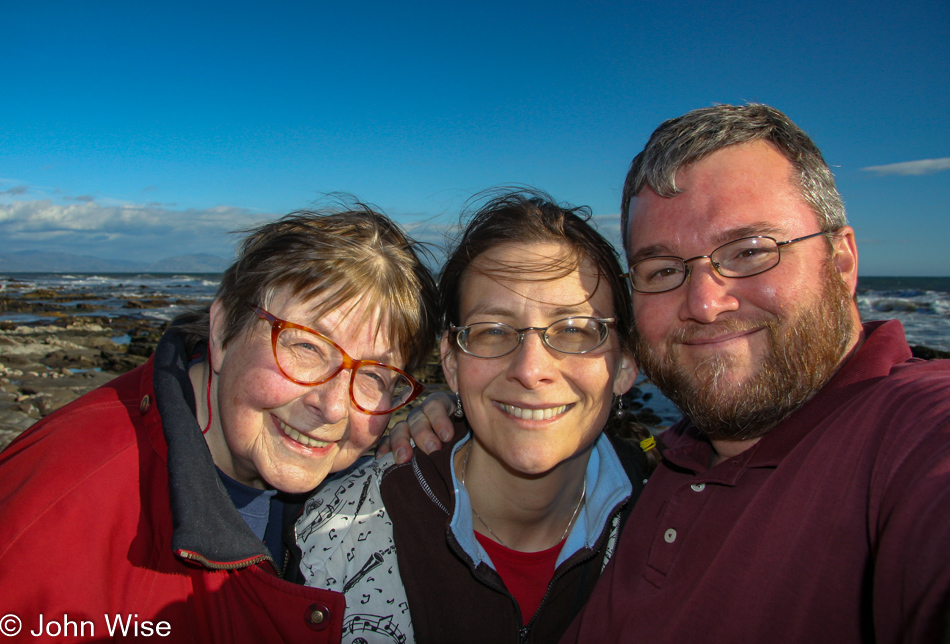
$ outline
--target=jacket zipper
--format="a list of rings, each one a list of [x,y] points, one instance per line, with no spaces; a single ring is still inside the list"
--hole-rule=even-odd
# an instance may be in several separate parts
[[[530,633],[536,619],[544,607],[556,582],[570,571],[592,559],[601,547],[604,540],[609,538],[613,524],[628,501],[624,500],[614,507],[606,520],[600,536],[592,547],[586,549],[586,555],[582,555],[580,550],[566,562],[561,566],[549,583],[546,591],[535,613],[527,625],[523,626],[519,632],[521,644],[527,644],[530,640]]]
[[[513,606],[520,616],[520,607],[514,597],[503,584],[500,585],[478,573],[478,569],[471,558],[458,543],[451,531],[447,528],[446,530],[448,543],[455,554],[463,561],[466,561],[472,571],[473,576],[477,581],[490,589],[507,597],[511,600]],[[530,623],[525,626],[520,618],[518,621],[522,623],[518,630],[518,634],[519,642],[527,642],[525,638],[530,632]]]
[[[425,478],[418,466],[417,462],[414,457],[412,460],[412,468],[416,479],[420,486],[433,503],[447,515],[452,516],[449,511],[436,496],[425,479]]]
[[[199,563],[205,567],[214,570],[234,570],[248,567],[265,561],[270,564],[277,577],[281,577],[274,561],[269,555],[258,555],[239,562],[224,563],[212,562],[201,555],[192,551],[184,550],[178,550],[176,554],[182,558]]]

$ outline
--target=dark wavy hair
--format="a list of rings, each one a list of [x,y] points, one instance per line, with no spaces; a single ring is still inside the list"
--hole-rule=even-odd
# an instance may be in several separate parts
[[[599,271],[596,289],[606,288],[610,291],[615,317],[614,330],[622,352],[632,355],[632,311],[631,294],[616,249],[590,225],[591,213],[589,208],[556,203],[549,195],[537,190],[525,188],[507,189],[501,188],[476,195],[461,216],[462,230],[453,247],[439,279],[439,303],[443,314],[442,327],[445,331],[451,324],[460,322],[460,304],[465,275],[470,270],[481,270],[473,266],[474,260],[488,250],[504,244],[556,243],[567,246],[572,252],[561,258],[553,258],[544,275],[535,279],[558,279],[578,269],[585,259]],[[612,414],[604,430],[616,436],[639,441],[649,437],[649,431],[629,416],[618,418]],[[534,258],[521,266],[517,262],[490,271],[494,275],[500,271],[516,275],[518,279],[530,280],[539,267]],[[657,450],[650,450],[647,455],[651,468],[656,466]]]

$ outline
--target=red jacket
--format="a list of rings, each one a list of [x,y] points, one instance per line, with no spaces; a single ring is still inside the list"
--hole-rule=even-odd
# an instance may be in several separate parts
[[[9,641],[89,641],[128,635],[153,635],[166,642],[339,642],[345,605],[343,594],[298,585],[282,579],[263,545],[244,524],[221,485],[192,413],[181,342],[167,337],[149,363],[74,401],[29,429],[0,454],[0,614],[0,632],[8,636],[20,623],[21,632]],[[30,634],[38,630],[51,637],[38,639]]]

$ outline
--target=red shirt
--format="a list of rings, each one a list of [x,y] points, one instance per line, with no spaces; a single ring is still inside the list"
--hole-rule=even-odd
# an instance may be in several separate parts
[[[516,598],[521,611],[523,623],[527,624],[535,614],[554,575],[556,561],[564,544],[563,540],[551,548],[537,552],[521,552],[506,547],[477,532],[475,534],[478,541],[486,551],[509,592]]]
[[[710,642],[855,642],[938,641],[950,592],[950,361],[913,360],[899,321],[865,324],[867,338],[861,349],[813,399],[746,451],[709,469],[711,446],[687,421],[666,432],[664,461],[650,479],[627,524],[617,550],[583,612],[575,620],[563,641]]]

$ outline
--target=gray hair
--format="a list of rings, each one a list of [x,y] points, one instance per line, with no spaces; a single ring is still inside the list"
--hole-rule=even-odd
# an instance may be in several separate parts
[[[835,185],[834,177],[814,142],[783,113],[767,105],[753,103],[741,106],[719,105],[693,110],[682,116],[665,121],[654,132],[644,149],[633,159],[624,184],[621,208],[621,226],[624,248],[629,252],[627,233],[632,199],[647,186],[660,196],[670,198],[680,193],[675,184],[676,171],[731,145],[763,140],[771,144],[795,167],[802,198],[814,211],[823,232],[834,232],[847,225],[844,205]]]

